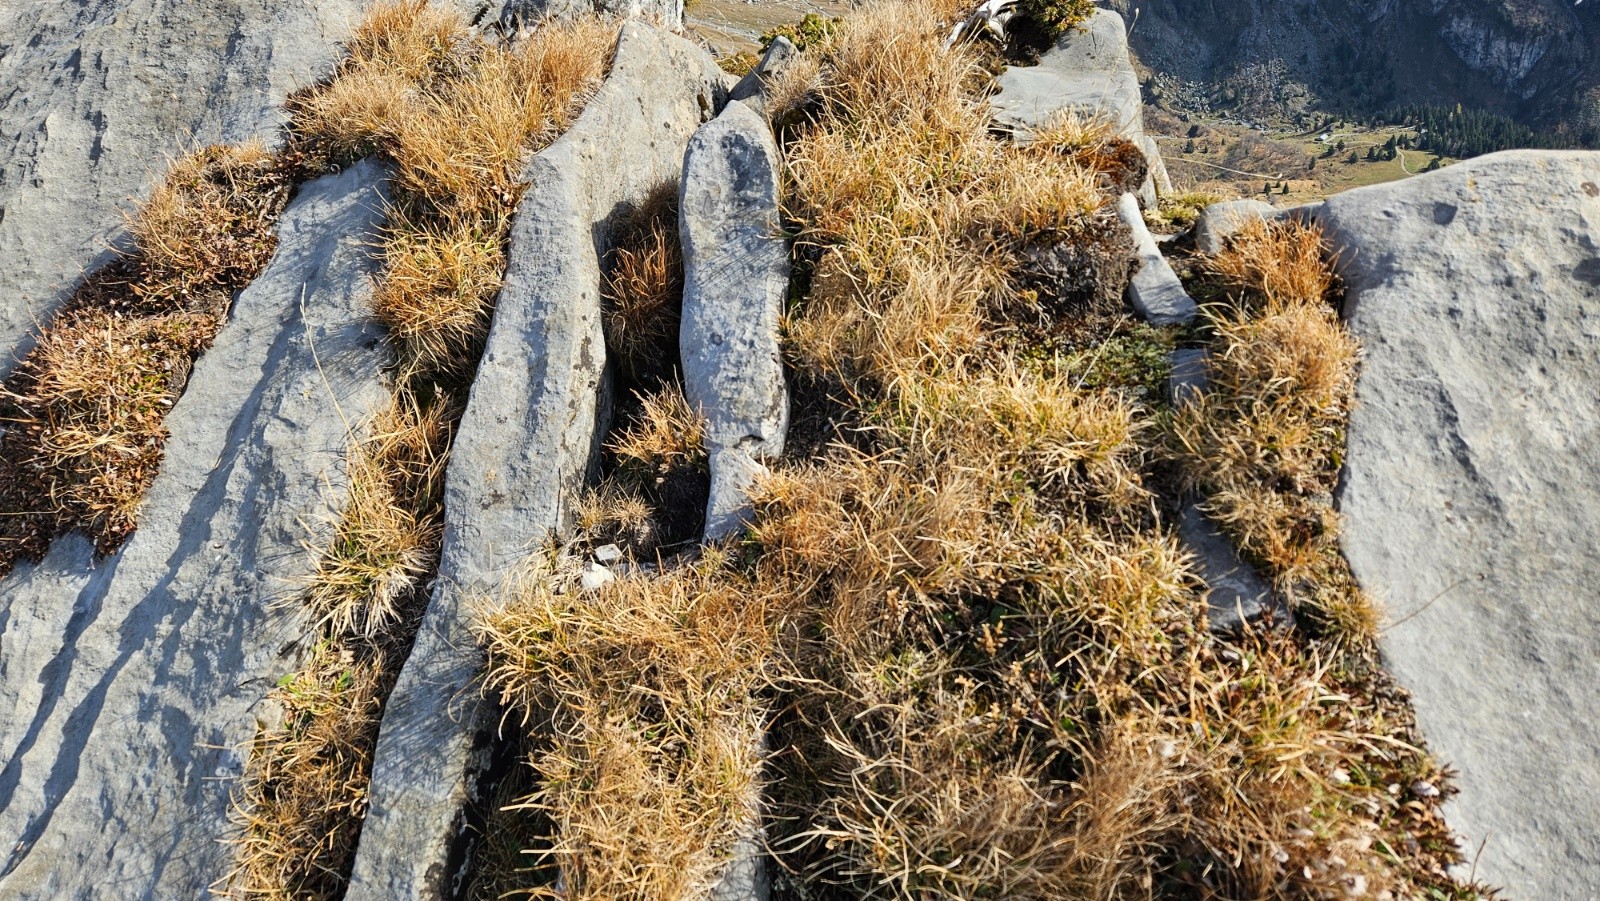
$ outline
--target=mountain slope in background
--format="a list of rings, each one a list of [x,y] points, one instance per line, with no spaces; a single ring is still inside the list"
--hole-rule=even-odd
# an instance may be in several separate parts
[[[1530,125],[1566,131],[1591,143],[1600,132],[1600,3],[1574,3],[1570,0],[1110,0],[1109,4],[1133,24],[1131,41],[1144,63],[1156,71],[1190,82],[1224,84],[1243,75],[1258,81],[1264,76],[1292,95],[1303,84],[1324,108],[1369,113],[1409,104],[1459,104],[1503,114]]]

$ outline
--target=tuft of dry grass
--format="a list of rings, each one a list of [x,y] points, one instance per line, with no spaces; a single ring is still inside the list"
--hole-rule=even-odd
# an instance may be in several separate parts
[[[330,545],[319,550],[321,563],[304,603],[321,618],[317,627],[328,634],[356,636],[371,642],[397,623],[426,575],[432,570],[442,537],[442,492],[455,411],[442,404],[429,407],[394,407],[379,416],[363,439],[352,446],[346,470],[350,494]]]
[[[621,459],[640,466],[671,468],[703,465],[707,459],[704,444],[704,420],[690,406],[681,388],[672,386],[639,399],[641,411],[637,420],[613,439],[609,448]]]
[[[500,290],[505,261],[503,250],[509,219],[486,222],[476,217],[426,217],[417,222],[397,213],[384,244],[385,271],[373,301],[375,311],[407,358],[402,361],[402,369],[430,373],[463,372],[468,362],[476,358],[481,341],[487,334],[493,303]]]
[[[762,661],[773,661],[772,599],[753,596],[730,571],[730,558],[712,550],[696,563],[653,579],[621,579],[587,595],[555,572],[535,573],[507,605],[487,618],[482,633],[493,663],[486,684],[532,734],[545,737],[531,754],[539,788],[522,806],[541,811],[556,824],[548,847],[531,849],[557,866],[565,888],[534,893],[539,897],[585,899],[705,897],[731,855],[734,841],[757,814],[760,737],[768,712],[759,690],[770,675]]]
[[[1376,637],[1378,614],[1348,574],[1337,544],[1340,525],[1331,500],[1338,476],[1359,351],[1328,299],[1334,284],[1320,231],[1294,224],[1255,223],[1241,232],[1210,265],[1229,291],[1233,302],[1208,309],[1206,316],[1215,338],[1210,387],[1196,402],[1179,411],[1173,426],[1190,485],[1204,492],[1214,516],[1247,555],[1261,563],[1275,577],[1281,591],[1321,617],[1336,636],[1367,642]]]
[[[669,181],[652,189],[619,229],[616,245],[608,261],[606,281],[603,287],[604,323],[607,346],[636,382],[665,379],[676,365],[684,283],[683,258],[678,229],[678,184]]]
[[[0,441],[0,575],[21,559],[41,556],[54,536],[77,529],[91,534],[102,553],[114,551],[137,526],[139,507],[160,466],[166,437],[164,418],[181,395],[194,361],[208,348],[222,325],[233,297],[265,267],[276,248],[275,223],[287,203],[296,161],[271,156],[255,143],[238,147],[207,147],[173,163],[163,181],[127,225],[134,244],[121,259],[87,279],[0,391],[0,415],[9,425]]]

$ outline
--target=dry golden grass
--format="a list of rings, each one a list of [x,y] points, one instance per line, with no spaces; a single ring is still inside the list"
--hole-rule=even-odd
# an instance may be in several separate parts
[[[1293,222],[1276,223],[1252,222],[1232,237],[1225,252],[1209,261],[1209,266],[1244,302],[1280,306],[1323,305],[1333,287],[1332,271],[1326,261],[1329,252],[1319,228],[1299,227]]]
[[[342,893],[366,808],[366,788],[383,700],[391,687],[395,658],[387,656],[358,656],[354,651],[327,644],[317,646],[307,667],[280,682],[277,698],[285,714],[282,725],[262,732],[252,748],[251,762],[238,793],[248,803],[236,804],[232,812],[238,828],[235,870],[215,890],[227,897],[280,899],[335,898]]]
[[[1256,224],[1242,231],[1210,265],[1229,289],[1234,302],[1207,310],[1207,320],[1216,336],[1209,391],[1177,414],[1174,430],[1191,485],[1203,491],[1216,519],[1246,553],[1264,565],[1276,579],[1281,591],[1321,617],[1336,635],[1366,642],[1376,637],[1378,614],[1349,576],[1337,546],[1339,523],[1331,498],[1337,481],[1359,350],[1327,299],[1333,283],[1320,231],[1291,224]]]
[[[816,265],[807,297],[784,327],[796,384],[829,386],[851,430],[810,457],[785,461],[759,488],[750,533],[699,562],[580,594],[549,571],[510,601],[486,630],[494,692],[529,719],[537,809],[556,821],[545,852],[582,897],[701,898],[731,835],[755,813],[748,792],[761,785],[772,852],[808,896],[967,901],[1011,899],[1198,897],[1476,897],[1443,869],[1458,858],[1434,801],[1405,794],[1414,779],[1445,785],[1436,765],[1416,746],[1408,710],[1360,647],[1297,633],[1220,646],[1206,633],[1203,587],[1167,526],[1150,472],[1164,461],[1167,421],[1118,387],[1093,388],[1007,334],[1046,334],[1093,315],[1046,302],[1023,283],[1029,252],[1086,228],[1129,160],[1083,122],[1021,149],[990,137],[974,58],[939,50],[956,4],[878,4],[820,45],[795,94],[817,92],[805,116],[786,121],[790,169],[788,208]],[[1216,322],[1227,383],[1312,425],[1293,463],[1308,488],[1337,466],[1339,429],[1317,431],[1349,404],[1351,346],[1321,302],[1328,270],[1293,234],[1227,277],[1252,299]],[[680,395],[654,396],[612,446],[621,458],[649,466],[694,459]],[[588,528],[611,529],[639,499],[615,479],[592,502]],[[1296,590],[1319,598],[1345,590],[1326,568],[1312,567]],[[1248,406],[1203,419],[1216,436],[1235,435]],[[1232,468],[1242,486],[1268,472],[1257,449]],[[695,795],[708,762],[723,778]],[[1297,498],[1274,483],[1263,497]],[[773,753],[754,753],[764,729]],[[1290,297],[1311,285],[1314,304]]]
[[[664,379],[677,363],[684,277],[682,249],[678,231],[678,184],[669,181],[652,189],[619,229],[615,247],[608,262],[603,298],[606,344],[625,371],[637,382]]]
[[[532,849],[558,865],[565,891],[546,890],[539,896],[602,901],[619,898],[686,899],[705,897],[729,857],[738,834],[756,817],[762,725],[768,714],[759,693],[768,678],[775,638],[767,598],[754,597],[730,570],[730,559],[713,549],[695,564],[654,579],[622,579],[588,595],[550,571],[535,573],[511,602],[489,617],[482,630],[493,662],[487,686],[540,739],[531,757],[540,787],[522,806],[540,810],[556,824],[548,847]]]
[[[475,217],[429,217],[416,222],[399,215],[391,222],[384,246],[385,268],[373,301],[376,313],[406,356],[401,369],[423,373],[459,372],[473,359],[488,328],[493,303],[500,289],[505,262],[504,241],[508,218],[486,223]]]
[[[320,618],[319,629],[328,634],[374,640],[399,621],[406,604],[435,564],[443,529],[441,502],[454,411],[441,405],[426,409],[394,407],[384,413],[352,448],[346,470],[350,493],[330,544],[320,551],[320,565],[305,602]]]
[[[134,245],[127,255],[85,281],[63,313],[45,329],[32,352],[13,373],[0,396],[0,414],[9,426],[0,442],[0,575],[20,559],[42,555],[55,535],[78,528],[90,534],[104,553],[115,549],[137,526],[139,507],[160,466],[167,434],[163,422],[184,389],[193,361],[208,348],[224,321],[234,292],[244,287],[265,267],[276,247],[275,222],[287,202],[294,166],[253,145],[206,148],[173,163],[165,178],[127,225]]]
[[[350,70],[365,69],[389,72],[406,81],[420,84],[460,63],[474,48],[469,24],[459,10],[448,4],[436,4],[423,0],[388,0],[372,7],[355,27],[347,43],[342,75]]]
[[[138,293],[141,300],[202,309],[227,304],[229,292],[243,288],[266,266],[277,246],[274,224],[287,202],[290,185],[282,165],[257,142],[244,145],[209,147],[174,163],[163,182],[129,222],[128,228],[146,271]]]
[[[620,459],[649,469],[704,465],[706,458],[704,443],[704,420],[691,408],[681,388],[674,385],[640,398],[641,411],[636,421],[613,439],[609,447]]]

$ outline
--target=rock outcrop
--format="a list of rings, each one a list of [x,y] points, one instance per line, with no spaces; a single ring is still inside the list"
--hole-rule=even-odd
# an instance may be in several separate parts
[[[592,13],[598,13],[622,17],[642,17],[664,27],[675,29],[681,27],[684,14],[685,0],[505,0],[500,17],[501,26],[509,28],[536,24],[543,19],[568,17]]]
[[[123,215],[132,198],[144,196],[159,179],[168,159],[196,146],[258,138],[272,140],[282,119],[280,103],[291,90],[314,83],[333,66],[340,38],[365,5],[358,0],[287,4],[270,0],[230,0],[202,3],[191,0],[13,0],[0,6],[0,378],[29,347],[29,334],[73,291],[82,274],[109,258],[108,246],[121,242]]]
[[[996,124],[1017,134],[1019,140],[1027,140],[1029,134],[1051,124],[1065,114],[1074,113],[1086,119],[1106,121],[1115,132],[1136,145],[1152,160],[1151,169],[1165,179],[1165,167],[1144,129],[1142,88],[1131,61],[1124,19],[1113,12],[1097,9],[1080,28],[1068,30],[1035,66],[1009,68],[996,78],[996,94],[990,99]],[[1154,174],[1140,191],[1140,200],[1152,209],[1158,199]]]
[[[1132,194],[1124,194],[1118,202],[1117,212],[1120,219],[1133,233],[1138,263],[1128,288],[1128,299],[1143,318],[1155,325],[1188,325],[1198,316],[1199,308],[1184,287],[1181,280],[1160,251],[1144,220],[1138,201]]]
[[[389,401],[379,375],[386,358],[381,329],[367,317],[375,264],[371,254],[387,204],[381,167],[369,162],[305,186],[282,220],[279,249],[263,275],[237,299],[228,322],[166,422],[171,431],[164,467],[145,500],[140,529],[118,554],[89,571],[87,547],[78,540],[61,541],[42,565],[18,569],[3,587],[8,612],[0,631],[0,669],[7,674],[5,760],[0,773],[0,895],[8,899],[194,898],[231,872],[233,851],[218,840],[228,834],[230,800],[259,722],[273,716],[267,699],[279,676],[294,669],[309,626],[300,604],[282,603],[310,579],[316,561],[304,548],[326,538],[345,496],[343,469],[351,426],[372,417]]]
[[[1410,180],[1336,195],[1314,213],[1341,255],[1348,292],[1345,314],[1364,348],[1340,503],[1347,522],[1343,548],[1361,585],[1387,605],[1390,623],[1380,639],[1387,666],[1413,694],[1420,727],[1434,752],[1460,770],[1460,794],[1446,808],[1480,877],[1522,898],[1589,898],[1600,879],[1600,637],[1600,503],[1600,403],[1600,154],[1521,151],[1484,157]]]
[[[527,171],[530,189],[513,226],[509,266],[483,358],[452,454],[446,485],[446,531],[439,579],[415,644],[383,717],[370,791],[371,802],[348,896],[352,899],[433,898],[449,896],[468,862],[463,829],[491,748],[496,713],[478,694],[483,661],[472,626],[473,604],[503,594],[532,551],[569,526],[578,493],[591,477],[609,413],[609,384],[601,315],[602,264],[620,214],[660,183],[678,179],[689,138],[727,101],[724,75],[704,50],[638,21],[623,27],[612,73],[569,132],[534,158]]]
[[[711,485],[706,521],[707,538],[724,538],[741,529],[749,515],[748,495],[765,462],[781,456],[790,413],[778,335],[790,278],[790,255],[780,222],[779,151],[766,119],[744,103],[736,102],[698,132],[687,148],[681,189],[680,226],[686,267],[680,345],[686,393],[691,407],[705,418]]]

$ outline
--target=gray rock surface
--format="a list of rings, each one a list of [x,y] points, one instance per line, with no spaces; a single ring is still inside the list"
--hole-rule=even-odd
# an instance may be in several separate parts
[[[343,466],[351,427],[377,413],[389,399],[379,374],[387,356],[380,328],[366,317],[385,198],[380,167],[369,163],[307,186],[282,220],[280,248],[264,274],[237,299],[228,322],[167,421],[172,434],[162,470],[146,499],[141,527],[120,552],[84,578],[82,545],[60,544],[44,565],[16,572],[4,593],[12,599],[4,638],[8,668],[18,658],[27,663],[7,716],[8,755],[0,772],[0,898],[21,899],[199,898],[233,866],[228,810],[247,749],[278,677],[294,670],[310,623],[292,597],[315,569],[305,545],[324,541],[344,498]],[[31,593],[38,614],[58,618],[51,633],[16,617]],[[21,644],[12,627],[27,623]]]
[[[680,226],[685,260],[685,286],[680,341],[685,387],[690,406],[704,417],[712,484],[706,522],[707,538],[720,539],[740,530],[749,516],[748,492],[762,469],[760,461],[781,457],[788,421],[788,400],[778,333],[790,279],[790,252],[781,229],[779,205],[779,151],[766,119],[743,103],[731,103],[716,119],[699,130],[687,147],[681,185]]]
[[[1227,240],[1251,222],[1268,220],[1276,216],[1278,212],[1271,204],[1262,201],[1245,199],[1212,204],[1203,209],[1194,226],[1195,248],[1206,255],[1216,255],[1224,249]]]
[[[44,560],[37,564],[21,563],[0,585],[0,762],[14,759],[27,724],[45,700],[44,693],[51,681],[46,671],[62,653],[67,623],[72,619],[80,595],[89,582],[95,559],[94,544],[85,537],[73,535],[57,540]]]
[[[1160,153],[1159,146],[1154,136],[1147,134],[1142,137],[1140,144],[1150,165],[1150,177],[1157,194],[1161,196],[1168,196],[1174,193],[1174,188],[1168,170]]]
[[[340,41],[365,4],[359,0],[284,3],[277,0],[10,0],[0,4],[0,377],[30,345],[28,334],[74,289],[82,274],[110,257],[106,247],[121,240],[123,213],[158,182],[169,158],[202,144],[272,137],[282,118],[278,106],[287,92],[314,82],[331,68]]]
[[[1191,402],[1208,389],[1210,384],[1210,377],[1207,351],[1199,348],[1182,348],[1173,351],[1170,357],[1171,369],[1168,394],[1169,403],[1175,408],[1179,408]]]
[[[1413,695],[1422,733],[1436,754],[1460,770],[1460,794],[1445,809],[1471,860],[1483,845],[1475,872],[1518,898],[1587,899],[1600,887],[1600,621],[1600,403],[1600,153],[1520,151],[1478,158],[1417,178],[1333,196],[1316,214],[1344,261],[1349,325],[1365,347],[1340,502],[1347,521],[1343,547],[1359,583],[1386,605],[1391,623],[1380,639],[1386,664]]]
[[[1198,314],[1198,306],[1185,290],[1180,279],[1162,254],[1144,221],[1137,198],[1125,193],[1118,202],[1117,211],[1119,218],[1133,231],[1139,264],[1128,287],[1128,296],[1135,309],[1148,321],[1156,325],[1181,325],[1191,323]]]
[[[734,860],[730,863],[721,880],[713,889],[710,895],[710,901],[769,901],[772,891],[771,874],[759,842],[747,840],[739,843],[734,850]]]
[[[1240,558],[1232,543],[1195,503],[1189,503],[1183,509],[1178,525],[1178,534],[1184,546],[1194,557],[1197,572],[1207,587],[1208,625],[1212,632],[1224,635],[1234,635],[1278,612],[1279,605],[1270,583],[1249,564]]]
[[[433,898],[449,896],[466,863],[465,816],[489,753],[496,716],[475,684],[484,663],[472,627],[473,605],[499,596],[533,550],[568,526],[579,491],[592,474],[609,409],[600,299],[603,258],[618,218],[657,184],[678,178],[689,137],[727,100],[723,74],[703,49],[635,21],[623,27],[611,75],[568,133],[534,158],[526,174],[532,185],[513,225],[509,267],[486,349],[451,458],[446,489],[446,531],[439,579],[415,645],[383,717],[370,791],[371,803],[348,896],[352,899]]]
[[[622,17],[644,17],[661,26],[673,29],[681,28],[686,0],[506,0],[503,5],[500,20],[503,27],[510,28],[535,24],[543,19],[567,17],[597,12]]]
[[[1106,120],[1116,133],[1141,147],[1152,161],[1153,174],[1161,157],[1146,138],[1140,82],[1131,61],[1124,20],[1114,12],[1097,9],[1079,29],[1068,30],[1034,67],[1010,67],[996,79],[997,91],[990,102],[997,125],[1013,131],[1023,142],[1033,132],[1072,112],[1084,118]],[[1140,191],[1140,199],[1150,208],[1158,201],[1154,175]],[[1164,163],[1158,169],[1165,174]]]

